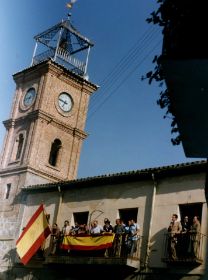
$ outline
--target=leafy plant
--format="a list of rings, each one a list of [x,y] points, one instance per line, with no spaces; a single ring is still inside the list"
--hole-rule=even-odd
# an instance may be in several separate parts
[[[149,18],[147,18],[147,22],[151,24],[156,24],[162,27],[162,32],[164,37],[163,42],[163,53],[155,56],[152,62],[156,65],[153,70],[145,74],[145,76],[142,76],[142,80],[147,79],[150,85],[154,81],[158,82],[161,89],[164,85],[165,80],[163,67],[162,62],[164,57],[167,53],[165,47],[166,47],[166,43],[170,42],[169,35],[174,36],[177,32],[180,22],[183,17],[184,5],[184,1],[178,0],[159,0],[156,2],[160,4],[158,10],[151,13]],[[161,90],[159,94],[159,98],[157,102],[161,109],[166,109],[165,113],[164,118],[171,118],[171,133],[177,135],[171,139],[172,145],[178,145],[181,143],[181,139],[178,128],[176,118],[174,114],[174,110],[171,103],[171,97],[170,89],[166,88],[165,90]]]

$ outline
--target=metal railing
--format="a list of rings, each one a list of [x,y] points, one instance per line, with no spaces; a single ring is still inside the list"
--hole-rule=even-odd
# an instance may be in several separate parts
[[[82,72],[86,71],[85,70],[85,63],[82,62],[76,58],[72,56],[65,50],[61,48],[58,48],[57,52],[57,56],[61,59],[62,59],[68,63],[74,66],[80,70]]]
[[[33,58],[33,61],[32,65],[35,65],[48,59],[49,58],[53,58],[55,54],[55,50],[51,49],[50,49],[46,51],[37,55]]]
[[[207,236],[201,233],[194,233],[186,232],[188,233],[173,234],[169,233],[164,235],[164,246],[163,261],[170,262],[186,262],[191,263],[195,262],[202,263],[203,261],[204,252],[205,248],[205,244],[207,237]]]
[[[56,60],[55,57],[55,50],[53,49],[51,49],[37,55],[33,58],[33,63],[31,64],[35,65],[48,59],[48,58],[55,59],[55,61],[59,62],[59,60],[63,61],[65,64],[63,65],[67,66],[71,65],[73,67],[67,67],[70,68],[75,67],[75,69],[77,69],[81,72],[79,73],[84,73],[85,69],[85,63],[84,63],[78,59],[70,55],[70,53],[65,50],[61,48],[58,48],[56,55]]]
[[[49,254],[50,255],[58,257],[59,256],[72,256],[70,257],[76,256],[93,257],[97,257],[101,258],[102,257],[107,258],[105,257],[114,258],[129,258],[133,259],[138,260],[140,259],[142,238],[140,235],[137,240],[133,240],[125,234],[116,234],[114,238],[114,240],[111,247],[105,249],[97,250],[89,250],[85,251],[79,250],[66,250],[62,249],[61,242],[61,240],[54,240],[52,236],[51,238]]]
[[[140,254],[141,244],[142,237],[140,235],[137,240],[133,240],[125,234],[121,234],[123,235],[115,235],[114,241],[111,248],[109,250],[110,256],[115,257],[129,258],[138,259],[140,258]]]

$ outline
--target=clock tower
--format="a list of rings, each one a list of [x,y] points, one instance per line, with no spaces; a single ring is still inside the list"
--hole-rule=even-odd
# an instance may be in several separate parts
[[[4,122],[7,132],[2,154],[0,175],[2,176],[2,181],[6,180],[6,184],[11,180],[11,176],[21,176],[22,180],[21,185],[30,185],[40,183],[52,182],[60,180],[72,180],[76,178],[79,159],[82,142],[87,135],[84,130],[89,100],[90,96],[97,88],[97,86],[88,81],[87,71],[87,65],[90,47],[93,45],[88,39],[84,37],[74,28],[69,19],[68,19],[35,36],[36,44],[31,66],[13,75],[16,85],[16,89],[13,106],[10,118]],[[83,56],[83,51],[87,51],[85,62],[78,58]],[[41,45],[41,52],[37,54],[38,44]]]
[[[88,58],[90,49],[93,45],[88,39],[80,34],[74,27],[69,18],[35,36],[36,45],[33,54],[31,66],[13,75],[14,80],[16,84],[16,89],[11,114],[9,119],[3,122],[6,129],[6,134],[0,164],[0,220],[1,224],[0,235],[0,240],[10,240],[2,245],[6,251],[10,246],[9,244],[15,240],[18,226],[21,218],[20,210],[20,203],[18,195],[22,186],[54,182],[66,180],[72,180],[76,178],[81,148],[83,140],[88,136],[84,130],[90,96],[98,87],[88,80],[87,71]]]

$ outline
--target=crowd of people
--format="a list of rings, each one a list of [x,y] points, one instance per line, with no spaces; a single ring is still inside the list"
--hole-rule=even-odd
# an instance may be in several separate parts
[[[177,214],[173,214],[171,220],[171,221],[168,227],[168,254],[170,259],[174,261],[178,259],[179,258],[197,258],[200,242],[200,232],[201,228],[199,218],[198,216],[194,216],[192,222],[190,222],[189,217],[185,216],[182,221],[178,221],[178,216]]]
[[[74,226],[70,226],[69,220],[65,220],[63,227],[60,229],[56,223],[53,224],[51,231],[51,247],[50,251],[51,255],[59,254],[62,241],[65,236],[76,235],[98,235],[108,233],[114,233],[115,235],[112,247],[105,250],[105,257],[112,257],[132,256],[137,252],[138,242],[140,239],[140,227],[133,219],[129,219],[126,225],[121,219],[115,219],[115,225],[113,226],[108,218],[104,218],[104,225],[100,225],[97,220],[93,220],[90,225],[84,224],[79,224],[75,222]],[[198,216],[194,216],[191,222],[189,216],[185,216],[181,221],[178,221],[178,214],[172,214],[171,221],[168,227],[168,258],[174,261],[183,258],[197,258],[199,249],[201,229],[199,218]]]
[[[51,255],[59,254],[60,246],[65,236],[74,235],[83,235],[87,234],[96,235],[108,233],[114,233],[115,235],[114,241],[111,248],[106,249],[105,254],[106,257],[112,256],[119,257],[127,255],[133,256],[137,249],[137,244],[140,237],[139,235],[140,231],[140,227],[133,219],[129,219],[127,224],[124,224],[121,219],[116,219],[114,227],[108,218],[104,218],[104,225],[100,225],[96,219],[92,221],[89,226],[85,224],[79,224],[75,221],[75,225],[71,227],[68,220],[64,221],[64,225],[61,230],[55,222],[53,225],[51,231],[51,247],[50,251]]]

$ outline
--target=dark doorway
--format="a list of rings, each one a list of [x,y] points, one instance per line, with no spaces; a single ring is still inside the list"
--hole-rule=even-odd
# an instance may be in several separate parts
[[[73,213],[74,217],[74,222],[80,224],[78,225],[83,224],[87,224],[88,220],[89,211],[88,213],[88,211],[86,212],[79,212]]]
[[[180,212],[181,218],[182,221],[186,215],[187,216],[189,217],[189,221],[192,222],[194,216],[198,216],[199,217],[199,221],[201,222],[202,210],[202,203],[193,203],[189,204],[183,204],[179,205]]]
[[[126,224],[128,223],[128,220],[132,219],[136,222],[137,222],[138,208],[127,208],[123,209],[119,209],[119,215],[120,219],[122,219],[125,225]]]

